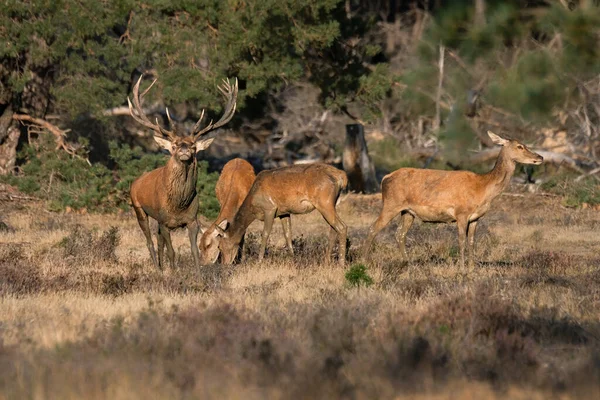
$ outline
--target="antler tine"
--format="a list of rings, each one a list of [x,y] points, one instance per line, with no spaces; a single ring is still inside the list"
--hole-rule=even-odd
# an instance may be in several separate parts
[[[223,81],[223,85],[218,88],[222,95],[226,98],[227,102],[224,113],[216,123],[210,122],[209,125],[200,131],[196,132],[199,127],[200,120],[194,127],[193,133],[196,140],[201,136],[222,126],[229,122],[235,113],[238,90],[238,82],[236,77],[233,85],[230,84],[229,79]]]
[[[176,136],[174,132],[165,129],[160,126],[156,118],[156,124],[152,123],[145,114],[141,105],[141,101],[156,82],[156,78],[147,89],[140,95],[139,92],[139,88],[143,75],[141,75],[132,90],[133,98],[133,104],[129,97],[127,98],[130,112],[130,114],[135,121],[148,128],[153,130],[158,133],[168,137],[170,139],[174,139]],[[171,122],[170,116],[169,121]]]
[[[169,123],[171,130],[174,130],[175,126],[174,122],[171,117],[167,106],[166,108],[166,113]]]
[[[191,132],[192,134],[193,135],[198,129],[202,121],[204,116],[205,110],[203,109],[201,113],[200,117],[196,123],[193,127]]]

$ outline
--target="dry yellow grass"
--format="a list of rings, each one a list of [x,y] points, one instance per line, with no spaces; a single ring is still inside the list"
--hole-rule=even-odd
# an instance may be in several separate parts
[[[455,226],[416,224],[407,236],[410,264],[402,264],[393,239],[395,222],[380,234],[366,266],[375,284],[357,289],[349,285],[340,266],[322,264],[328,226],[317,213],[291,218],[297,257],[287,255],[280,225],[275,224],[265,261],[258,264],[255,255],[261,224],[257,222],[250,226],[248,263],[235,266],[207,266],[197,271],[192,264],[185,231],[172,235],[180,267],[159,272],[154,270],[134,215],[84,215],[48,213],[35,206],[0,205],[4,220],[14,231],[0,233],[0,398],[339,398],[549,398],[598,398],[600,377],[600,216],[596,211],[564,209],[556,199],[530,195],[526,197],[501,196],[483,222],[478,233],[478,267],[467,275],[458,270]],[[349,227],[351,264],[359,262],[356,251],[380,208],[380,196],[346,196],[339,206],[340,214]]]

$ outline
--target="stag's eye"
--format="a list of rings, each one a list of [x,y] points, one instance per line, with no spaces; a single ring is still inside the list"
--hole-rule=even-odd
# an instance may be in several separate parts
[[[520,150],[523,150],[524,148],[524,146],[520,145],[519,145],[516,147]]]

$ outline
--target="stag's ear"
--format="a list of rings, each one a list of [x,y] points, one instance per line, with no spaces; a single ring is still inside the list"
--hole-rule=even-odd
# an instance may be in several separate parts
[[[495,144],[504,146],[505,145],[510,142],[508,140],[503,138],[488,130],[488,132],[487,130],[488,135]]]
[[[159,146],[163,149],[169,151],[167,152],[172,153],[172,144],[170,140],[163,138],[157,135],[154,135],[154,139]]]
[[[196,151],[202,151],[209,147],[212,143],[214,140],[214,138],[209,138],[211,139],[200,140],[196,141],[195,145],[196,149]]]

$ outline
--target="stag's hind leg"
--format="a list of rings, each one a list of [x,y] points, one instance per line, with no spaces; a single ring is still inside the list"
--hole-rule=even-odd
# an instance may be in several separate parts
[[[159,224],[158,237],[158,244],[159,250],[158,248],[159,258],[159,265],[162,266],[163,256],[164,247],[166,246],[167,252],[167,256],[169,260],[171,268],[174,268],[175,264],[175,253],[171,241],[170,232],[168,228],[164,225]]]
[[[155,267],[160,268],[155,251],[151,233],[149,225],[149,220],[147,214],[140,208],[134,206],[134,210],[140,227],[146,239],[146,243],[152,259],[153,263]]]

